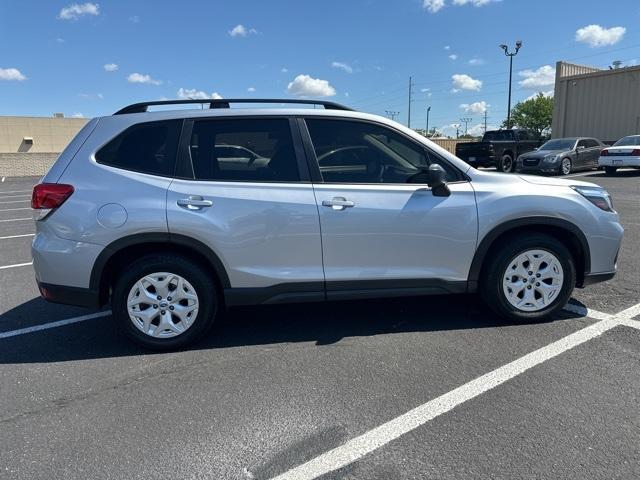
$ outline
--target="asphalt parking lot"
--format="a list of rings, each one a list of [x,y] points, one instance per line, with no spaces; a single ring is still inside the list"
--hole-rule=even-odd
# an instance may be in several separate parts
[[[550,322],[511,325],[493,315],[473,296],[437,297],[231,309],[211,336],[187,351],[155,355],[135,347],[115,335],[107,313],[44,303],[37,294],[29,250],[34,228],[29,207],[30,190],[36,178],[6,178],[0,188],[0,478],[19,479],[315,479],[607,478],[640,478],[640,171],[622,171],[614,178],[595,171],[578,177],[609,189],[626,231],[614,280],[576,291],[570,307]]]

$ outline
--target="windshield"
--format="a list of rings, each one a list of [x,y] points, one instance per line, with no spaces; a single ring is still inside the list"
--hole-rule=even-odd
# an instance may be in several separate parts
[[[541,146],[539,150],[569,150],[574,149],[575,139],[553,139],[555,140],[550,140],[545,143]]]
[[[626,136],[628,137],[624,137],[616,142],[615,142],[614,146],[633,146],[640,145],[640,136]]]

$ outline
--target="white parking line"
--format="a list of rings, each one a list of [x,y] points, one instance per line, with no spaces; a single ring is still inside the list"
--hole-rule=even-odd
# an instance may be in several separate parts
[[[28,194],[13,195],[15,194],[10,195],[6,195],[4,194],[9,192],[0,192],[0,199],[14,198],[21,197],[25,197],[29,198],[32,196]]]
[[[12,264],[10,265],[0,266],[0,270],[8,269],[10,268],[14,268],[32,265],[34,263],[32,262],[25,262],[27,263]]]
[[[4,201],[0,201],[0,204],[19,203],[23,203],[31,201],[28,199],[23,199],[25,200],[20,200]]]
[[[14,208],[4,209],[0,209],[0,212],[12,211],[23,210],[29,210],[32,208],[30,207],[22,207],[18,208]]]
[[[13,239],[13,238],[30,237],[35,236],[35,234],[19,234],[21,235],[16,235],[6,236],[0,237],[0,240]]]
[[[5,332],[0,332],[0,339],[2,339],[31,333],[72,324],[77,323],[110,315],[112,311],[104,311],[67,319],[34,326]]]
[[[4,222],[19,221],[33,220],[33,218],[31,217],[27,217],[23,218],[18,218],[14,219],[0,220],[0,222]]]
[[[19,194],[23,193],[27,194],[31,194],[32,190],[21,190],[19,191],[0,191],[0,195],[11,194]]]
[[[640,303],[615,315],[611,315],[569,304],[566,309],[573,312],[586,313],[602,320],[515,360],[405,413],[337,447],[275,477],[271,480],[311,480],[349,465],[407,433],[423,425],[431,420],[527,371],[532,368],[596,337],[617,326],[633,322],[627,315],[640,311]]]

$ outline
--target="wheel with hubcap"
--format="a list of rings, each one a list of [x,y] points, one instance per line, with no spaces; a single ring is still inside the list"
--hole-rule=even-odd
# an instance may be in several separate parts
[[[509,173],[513,172],[514,168],[514,164],[513,160],[511,156],[507,154],[503,155],[500,161],[498,170],[505,173]]]
[[[149,255],[135,262],[125,270],[117,280],[113,290],[112,303],[113,315],[121,331],[138,343],[145,347],[160,350],[170,350],[185,346],[200,336],[211,326],[218,304],[215,285],[207,272],[187,258],[171,255]]]
[[[572,257],[565,245],[553,237],[541,234],[530,234],[525,237],[512,237],[501,243],[493,250],[492,261],[485,269],[481,292],[486,303],[495,311],[501,315],[516,320],[532,320],[546,317],[565,306],[570,297],[576,282],[575,266]]]
[[[563,158],[561,161],[560,172],[561,174],[566,175],[570,174],[572,170],[572,162],[570,158]]]

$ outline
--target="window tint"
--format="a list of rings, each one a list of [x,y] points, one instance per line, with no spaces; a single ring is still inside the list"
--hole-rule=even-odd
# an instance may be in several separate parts
[[[587,148],[599,147],[600,145],[598,141],[594,139],[585,139],[586,145]]]
[[[500,130],[498,131],[488,131],[484,134],[483,139],[485,141],[503,141],[514,140],[514,132],[511,130]]]
[[[112,140],[96,153],[96,162],[123,169],[164,176],[172,176],[174,172],[177,145],[182,122],[181,120],[174,120],[160,122],[142,123],[129,128]]]
[[[288,119],[232,119],[197,121],[194,123],[190,145],[190,151],[196,179],[203,180],[232,181],[272,181],[291,182],[300,180],[298,168]]]
[[[365,122],[322,119],[306,119],[306,121],[324,183],[417,183],[424,180],[424,175],[418,175],[432,163],[439,163],[445,170],[449,181],[460,180],[460,174],[456,169],[429,152],[419,144],[385,127]]]
[[[576,148],[579,147],[589,148],[589,146],[587,140],[579,140],[576,146]]]

